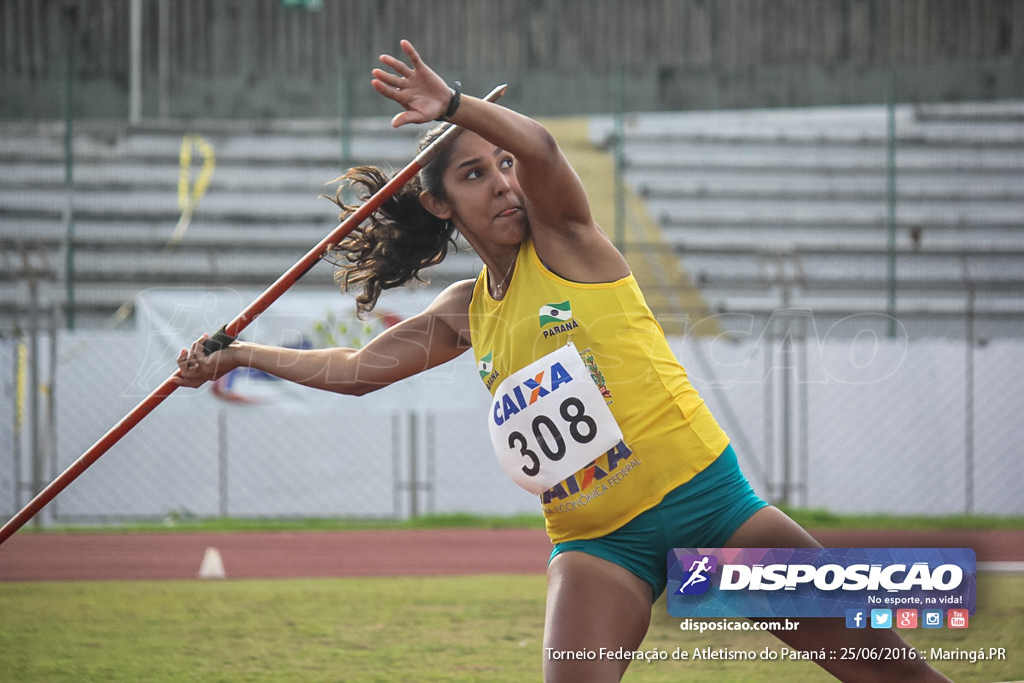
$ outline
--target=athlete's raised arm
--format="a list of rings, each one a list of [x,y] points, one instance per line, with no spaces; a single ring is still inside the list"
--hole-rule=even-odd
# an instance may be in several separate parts
[[[446,120],[473,132],[514,157],[514,171],[523,195],[532,237],[539,253],[549,267],[562,276],[579,282],[600,282],[625,276],[629,272],[625,261],[594,221],[586,193],[577,173],[568,162],[553,135],[537,121],[499,105],[461,94],[457,108]],[[403,106],[404,110],[393,118],[393,125],[424,123],[441,118],[449,108],[453,93],[445,81],[426,65],[409,41],[402,41],[402,48],[409,60],[409,64],[391,55],[381,55],[381,61],[389,70],[375,68],[373,86],[379,93]]]

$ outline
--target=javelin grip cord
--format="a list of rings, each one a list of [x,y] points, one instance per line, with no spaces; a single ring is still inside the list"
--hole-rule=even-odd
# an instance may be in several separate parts
[[[297,262],[235,318],[210,337],[221,348],[225,347],[238,336],[241,331],[283,294],[304,274],[316,264],[331,244],[339,244],[344,237],[367,218],[402,187],[463,130],[450,124],[448,128],[387,183],[351,214],[316,246]],[[181,377],[177,370],[151,393],[7,522],[0,530],[0,546],[135,426],[177,389],[174,378]],[[482,99],[493,103],[506,92],[508,86],[500,85]]]
[[[218,331],[204,341],[203,347],[207,355],[226,348],[238,337],[229,335],[225,332],[225,327],[221,327]]]

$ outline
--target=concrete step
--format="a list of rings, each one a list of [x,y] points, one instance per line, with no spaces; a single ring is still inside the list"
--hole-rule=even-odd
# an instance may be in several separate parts
[[[729,169],[684,169],[668,174],[641,169],[631,171],[627,181],[638,195],[649,200],[729,198],[738,201],[753,199],[771,199],[813,203],[841,199],[870,203],[887,202],[890,185],[884,173],[857,172],[843,173],[822,173],[798,169],[769,174]],[[979,178],[977,174],[961,172],[944,172],[922,171],[902,173],[895,182],[896,202],[921,201],[946,203],[979,200],[990,202],[1017,201],[1024,202],[1024,173],[1005,173]]]

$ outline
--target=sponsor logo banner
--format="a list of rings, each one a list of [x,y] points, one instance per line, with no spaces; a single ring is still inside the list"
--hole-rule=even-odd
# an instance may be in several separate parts
[[[856,611],[911,609],[959,609],[970,615],[975,612],[976,558],[972,548],[686,548],[670,550],[668,554],[667,606],[672,617],[838,617],[856,621]]]

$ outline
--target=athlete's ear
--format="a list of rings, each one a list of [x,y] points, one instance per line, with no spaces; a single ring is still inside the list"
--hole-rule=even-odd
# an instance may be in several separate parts
[[[450,220],[452,213],[452,209],[449,202],[446,200],[439,199],[427,191],[422,191],[419,196],[420,202],[428,212],[443,220]]]

